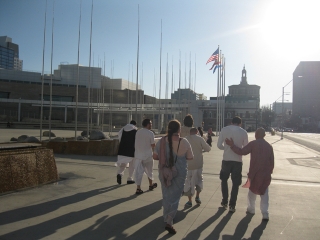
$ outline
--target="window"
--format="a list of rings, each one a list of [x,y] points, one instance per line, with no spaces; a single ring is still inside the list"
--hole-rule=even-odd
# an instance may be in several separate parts
[[[9,97],[10,93],[8,92],[0,92],[0,98],[4,98],[9,99]]]
[[[73,96],[64,96],[52,95],[52,101],[70,102],[73,102]],[[50,101],[50,95],[45,95],[43,96],[45,101]]]

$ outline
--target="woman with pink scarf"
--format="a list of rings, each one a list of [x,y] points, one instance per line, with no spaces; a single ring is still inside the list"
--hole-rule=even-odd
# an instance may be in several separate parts
[[[168,123],[167,135],[161,138],[156,145],[153,155],[154,160],[159,160],[159,177],[161,184],[163,199],[163,213],[164,221],[166,224],[165,229],[170,233],[175,235],[176,231],[173,227],[173,220],[176,214],[183,189],[187,173],[187,160],[193,160],[193,153],[189,142],[184,138],[180,138],[180,131],[181,127],[180,122],[176,120],[173,120]],[[169,169],[164,166],[177,170],[174,173]]]

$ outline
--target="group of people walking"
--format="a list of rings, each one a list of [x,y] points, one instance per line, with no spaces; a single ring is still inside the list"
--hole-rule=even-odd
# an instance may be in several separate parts
[[[118,166],[117,179],[118,184],[122,184],[122,179],[126,167],[129,167],[129,176],[127,180],[127,184],[135,183],[137,187],[136,194],[142,194],[141,183],[143,175],[145,172],[149,181],[149,191],[157,187],[157,183],[153,183],[153,160],[158,160],[159,179],[161,184],[163,209],[163,214],[165,225],[165,229],[173,235],[177,232],[173,227],[173,221],[178,209],[181,196],[187,196],[188,200],[184,207],[192,207],[194,195],[196,204],[201,204],[200,194],[203,189],[203,152],[209,152],[212,148],[201,135],[198,129],[193,126],[193,119],[191,115],[188,115],[184,118],[183,127],[178,120],[173,120],[169,122],[167,129],[167,135],[163,137],[155,144],[154,133],[151,131],[152,123],[150,119],[144,119],[142,123],[143,129],[137,130],[135,121],[132,121],[120,130],[119,135],[119,148],[117,166]],[[265,220],[269,220],[268,209],[268,190],[274,165],[273,147],[264,140],[265,133],[264,129],[260,128],[255,133],[256,140],[248,143],[248,136],[246,131],[241,128],[241,118],[236,117],[232,119],[232,124],[222,129],[219,136],[217,143],[218,148],[224,151],[220,174],[222,198],[221,204],[226,210],[229,206],[229,212],[235,212],[238,191],[242,181],[242,156],[251,153],[250,167],[248,175],[249,188],[247,213],[251,214],[255,214],[255,203],[256,195],[261,195],[261,211]],[[232,187],[229,201],[228,179],[231,175]]]

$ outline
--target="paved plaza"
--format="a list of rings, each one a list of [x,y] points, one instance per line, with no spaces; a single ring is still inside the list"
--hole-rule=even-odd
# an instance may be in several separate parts
[[[141,195],[135,195],[135,185],[117,184],[115,163],[116,157],[72,155],[55,155],[60,181],[55,183],[11,193],[0,195],[0,240],[57,239],[87,240],[92,239],[225,239],[320,239],[320,208],[319,204],[320,194],[320,152],[288,139],[280,140],[279,136],[267,135],[266,140],[273,145],[275,156],[275,167],[271,184],[269,189],[270,203],[270,218],[269,222],[262,221],[262,216],[259,210],[260,199],[257,198],[256,215],[246,215],[247,193],[248,189],[240,188],[235,213],[231,214],[220,207],[221,197],[219,174],[223,152],[217,149],[216,145],[217,137],[214,138],[212,152],[204,154],[204,189],[200,196],[202,201],[201,205],[195,205],[187,209],[183,207],[187,201],[187,197],[182,197],[174,223],[177,235],[169,235],[164,229],[161,205],[161,191],[160,186],[153,191],[148,191],[147,176],[143,178],[142,189],[146,192]],[[11,137],[17,137],[23,134],[39,136],[39,130],[0,129],[0,142],[9,141]],[[243,182],[245,182],[249,164],[249,156],[245,156],[243,167]],[[74,137],[74,132],[53,130],[58,137]],[[159,184],[156,160],[154,167],[155,182]],[[249,132],[249,140],[254,140],[254,134]],[[123,177],[126,181],[128,170]]]

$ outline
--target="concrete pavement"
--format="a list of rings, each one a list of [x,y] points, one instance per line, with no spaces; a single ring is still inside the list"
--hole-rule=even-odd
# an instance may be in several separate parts
[[[260,199],[257,197],[256,214],[252,216],[245,213],[247,189],[240,188],[235,214],[231,214],[220,208],[221,196],[219,174],[222,156],[222,151],[218,150],[215,145],[218,138],[214,138],[213,148],[211,152],[204,155],[204,189],[200,196],[202,201],[201,205],[186,209],[184,207],[188,197],[182,197],[180,203],[174,226],[177,231],[177,235],[169,235],[164,229],[161,206],[161,191],[160,186],[153,191],[147,191],[139,196],[135,195],[135,185],[116,184],[116,176],[115,157],[60,155],[55,156],[61,181],[36,188],[29,189],[0,196],[0,239],[106,239],[259,239],[320,239],[320,207],[318,203],[320,198],[320,169],[319,152],[305,147],[286,139],[280,141],[278,136],[267,135],[266,140],[270,142],[274,148],[275,156],[275,168],[272,182],[269,189],[270,201],[270,222],[261,221],[262,216],[259,210]],[[243,183],[249,166],[249,156],[245,156],[243,168]],[[159,182],[157,168],[157,164],[154,164],[154,172],[155,182]],[[143,179],[142,189],[146,191],[148,187],[146,175]],[[249,141],[255,136],[250,132]],[[122,181],[126,182],[128,171]]]

